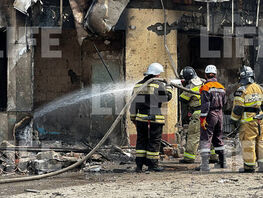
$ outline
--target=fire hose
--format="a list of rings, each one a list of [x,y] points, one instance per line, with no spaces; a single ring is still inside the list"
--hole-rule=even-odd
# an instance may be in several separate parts
[[[104,136],[98,143],[84,158],[73,164],[67,167],[57,171],[41,175],[32,176],[17,178],[12,178],[8,179],[0,180],[0,184],[10,183],[28,181],[38,180],[41,179],[58,175],[66,172],[75,168],[79,166],[87,160],[98,150],[111,134],[114,130],[115,128],[126,112],[128,108],[139,92],[143,90],[148,84],[155,80],[164,81],[164,79],[158,78],[152,78],[147,81],[138,89],[134,93],[129,101],[124,107],[112,125],[108,130]],[[196,94],[200,94],[192,91],[181,86],[171,83],[171,85],[177,88],[183,89],[185,91]]]

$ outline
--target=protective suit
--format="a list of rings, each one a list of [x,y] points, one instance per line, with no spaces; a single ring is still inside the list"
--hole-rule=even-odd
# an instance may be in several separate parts
[[[136,171],[139,172],[142,170],[142,166],[146,165],[150,171],[158,171],[162,170],[158,167],[158,163],[160,147],[162,132],[163,127],[165,123],[165,118],[161,111],[162,104],[171,100],[172,96],[172,91],[171,87],[166,85],[167,84],[161,81],[155,80],[149,84],[146,88],[139,92],[137,96],[132,103],[130,108],[130,112],[131,120],[135,123],[137,131],[136,154],[136,164],[137,166]],[[137,83],[134,88],[134,93],[140,87],[147,81],[152,78],[156,77],[158,73],[151,70],[151,64],[148,70],[148,72],[143,80]]]
[[[253,119],[256,114],[263,113],[261,107],[263,99],[263,92],[262,87],[255,83],[254,82],[254,75],[253,70],[249,67],[245,66],[243,69],[243,78],[241,73],[241,78],[240,82],[241,86],[237,90],[234,95],[234,100],[233,107],[231,115],[231,122],[234,124],[240,122],[239,135],[242,148],[244,164],[244,172],[255,172],[256,162],[258,162],[259,167],[260,171],[263,171],[263,135],[259,133],[259,128],[263,133],[263,121],[257,122],[257,120]]]
[[[224,151],[224,143],[222,138],[223,136],[223,110],[222,112],[223,107],[226,102],[225,89],[223,85],[217,82],[216,75],[217,71],[215,65],[208,65],[205,71],[207,78],[206,83],[200,88],[201,98],[201,107],[200,122],[201,126],[200,143],[200,151],[202,160],[200,169],[203,171],[208,171],[210,170],[208,165],[209,159],[210,154],[211,144],[213,145],[216,153],[219,157],[219,164],[221,169],[226,167]]]
[[[196,95],[185,91],[180,95],[179,100],[182,102],[188,105],[191,115],[189,124],[188,129],[186,146],[184,154],[184,159],[183,159],[178,162],[183,163],[194,163],[195,161],[200,139],[200,123],[201,103],[201,99],[200,95]],[[198,77],[195,72],[193,68],[186,66],[181,72],[181,78],[185,79],[187,82],[186,88],[187,88],[193,91],[198,92],[203,84],[204,84],[205,80]],[[213,156],[209,159],[212,161],[216,161],[217,157],[213,149],[211,152],[211,156]]]

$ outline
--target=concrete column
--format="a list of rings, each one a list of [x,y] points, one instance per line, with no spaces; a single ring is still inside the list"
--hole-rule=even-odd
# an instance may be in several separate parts
[[[158,23],[164,24],[163,10],[139,9],[129,9],[128,12],[126,44],[126,79],[135,83],[144,78],[143,74],[147,69],[148,65],[154,62],[158,62],[165,66],[165,72],[162,77],[171,79],[175,78],[174,74],[171,68],[167,54],[164,47],[163,35],[159,35],[155,32],[148,29],[150,26],[154,26]],[[166,123],[163,132],[163,138],[171,143],[175,143],[175,125],[177,122],[177,90],[174,90],[173,98],[168,105],[164,105],[163,112],[166,117]],[[167,36],[167,43],[173,58],[177,65],[177,30],[172,30]],[[131,122],[128,113],[127,118],[127,129],[130,135],[131,144],[134,145],[136,142],[136,130],[134,126]],[[181,14],[180,12],[172,11],[167,11],[168,23],[170,24],[178,19]]]
[[[24,116],[32,111],[33,107],[33,66],[32,55],[33,51],[32,47],[27,45],[26,35],[27,31],[25,22],[26,18],[25,16],[16,12],[12,5],[12,2],[6,1],[1,8],[4,13],[6,17],[5,20],[7,31],[7,43],[8,65],[7,77],[8,79],[7,92],[8,101],[7,108],[7,112],[0,113],[0,142],[4,140],[14,140],[12,132],[15,123]]]
[[[12,11],[11,26],[7,29],[8,67],[8,104],[7,111],[30,112],[33,108],[33,76],[32,57],[33,49],[28,45],[26,36],[30,29],[27,28],[25,22],[25,16],[17,15],[15,11]]]

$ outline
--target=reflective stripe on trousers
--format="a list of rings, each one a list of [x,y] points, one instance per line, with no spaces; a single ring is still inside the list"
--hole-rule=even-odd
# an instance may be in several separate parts
[[[146,157],[146,150],[136,150],[136,157]]]
[[[159,152],[153,152],[147,151],[146,154],[146,158],[151,159],[159,159]]]
[[[196,156],[189,153],[184,152],[184,156],[185,158],[194,159],[196,158]]]

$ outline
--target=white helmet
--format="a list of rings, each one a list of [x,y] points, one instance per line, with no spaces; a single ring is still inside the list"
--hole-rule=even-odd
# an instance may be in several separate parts
[[[208,74],[210,73],[217,74],[217,69],[215,65],[208,65],[205,70],[205,73]]]
[[[161,64],[157,63],[153,63],[151,64],[150,64],[146,73],[143,74],[146,75],[158,75],[163,72],[164,72],[163,66]]]

